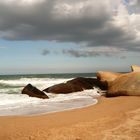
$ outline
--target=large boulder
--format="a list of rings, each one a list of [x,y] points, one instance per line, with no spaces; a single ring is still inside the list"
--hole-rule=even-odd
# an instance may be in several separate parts
[[[78,86],[83,89],[92,89],[95,84],[95,80],[93,78],[89,78],[79,77],[74,79],[73,79],[69,81],[67,81],[67,84],[69,84]]]
[[[74,85],[72,85],[69,83],[61,83],[56,85],[55,85],[43,90],[44,91],[50,93],[62,93],[62,94],[75,92],[78,91],[82,91],[83,89],[78,86]]]
[[[55,85],[43,90],[43,91],[47,92],[56,93],[70,93],[80,91],[82,91],[86,89],[93,89],[94,86],[101,87],[99,88],[104,89],[104,86],[101,84],[100,83],[97,79],[93,78],[89,78],[79,77],[74,79],[73,79],[66,82],[67,83],[62,83]]]
[[[106,87],[96,78],[91,78],[80,77],[73,79],[69,81],[66,82],[69,83],[73,85],[76,85],[82,87],[82,89],[93,89],[93,87],[99,87],[99,88],[104,90]]]
[[[140,66],[134,65],[132,65],[131,68],[132,71],[135,72],[140,72]]]
[[[108,87],[117,77],[121,75],[121,73],[110,72],[106,71],[99,71],[96,73],[97,79],[101,82],[99,83],[103,83],[101,84],[105,86],[103,87],[107,87],[105,88],[108,89]]]
[[[135,96],[140,95],[140,72],[132,72],[130,73],[124,74],[120,76],[110,84],[109,89],[106,95],[108,97],[121,96],[125,95],[123,96]]]
[[[48,96],[43,92],[38,89],[30,84],[27,85],[27,87],[26,85],[22,91],[22,94],[26,94],[30,96],[31,97],[35,97],[44,99],[48,99]]]

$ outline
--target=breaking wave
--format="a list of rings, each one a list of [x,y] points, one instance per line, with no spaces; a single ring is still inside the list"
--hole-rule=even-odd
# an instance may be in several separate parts
[[[68,94],[58,94],[46,93],[49,97],[49,99],[42,99],[31,97],[27,95],[21,94],[21,89],[22,91],[23,87],[30,83],[31,84],[35,86],[39,89],[42,90],[48,87],[62,82],[67,82],[65,81],[72,79],[70,78],[39,78],[33,77],[29,78],[23,77],[25,78],[13,79],[7,79],[9,78],[4,79],[0,79],[0,116],[11,115],[32,115],[46,113],[56,112],[73,109],[77,108],[81,108],[87,106],[95,104],[98,102],[97,97],[101,96],[98,92],[99,90],[100,89],[96,88],[90,90],[86,90],[81,92],[77,92]]]

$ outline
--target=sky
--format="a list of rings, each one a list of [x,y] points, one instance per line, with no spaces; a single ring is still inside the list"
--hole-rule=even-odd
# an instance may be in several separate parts
[[[131,64],[140,65],[140,4],[140,0],[75,0],[5,0],[0,2],[0,74],[29,74],[60,73],[84,73],[95,72],[100,70],[121,72],[130,71]]]

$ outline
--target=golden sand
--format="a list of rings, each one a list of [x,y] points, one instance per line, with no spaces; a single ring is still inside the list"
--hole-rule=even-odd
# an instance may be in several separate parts
[[[30,116],[0,117],[0,140],[139,140],[140,138],[140,97],[128,96],[124,96],[126,97],[120,96],[122,97],[109,98],[101,97],[98,104],[88,107],[82,109],[78,109],[56,113],[46,114],[47,115]]]

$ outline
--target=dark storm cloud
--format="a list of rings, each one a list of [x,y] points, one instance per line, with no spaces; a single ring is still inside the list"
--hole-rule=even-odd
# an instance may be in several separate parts
[[[76,0],[78,1],[72,0],[34,0],[33,2],[29,1],[21,0],[7,0],[0,2],[0,38],[8,40],[45,40],[63,42],[72,42],[81,44],[85,44],[85,46],[96,47],[96,46],[100,47],[105,46],[110,47],[122,48],[128,51],[139,51],[140,43],[140,31],[139,20],[140,14],[136,12],[133,16],[128,14],[126,6],[122,4],[120,0],[116,2],[112,2],[111,0]],[[87,54],[72,52],[75,50],[69,50],[67,53],[75,54],[77,57],[81,55],[85,56],[90,55],[99,55],[96,53],[91,54]],[[140,1],[136,1],[137,4]]]

